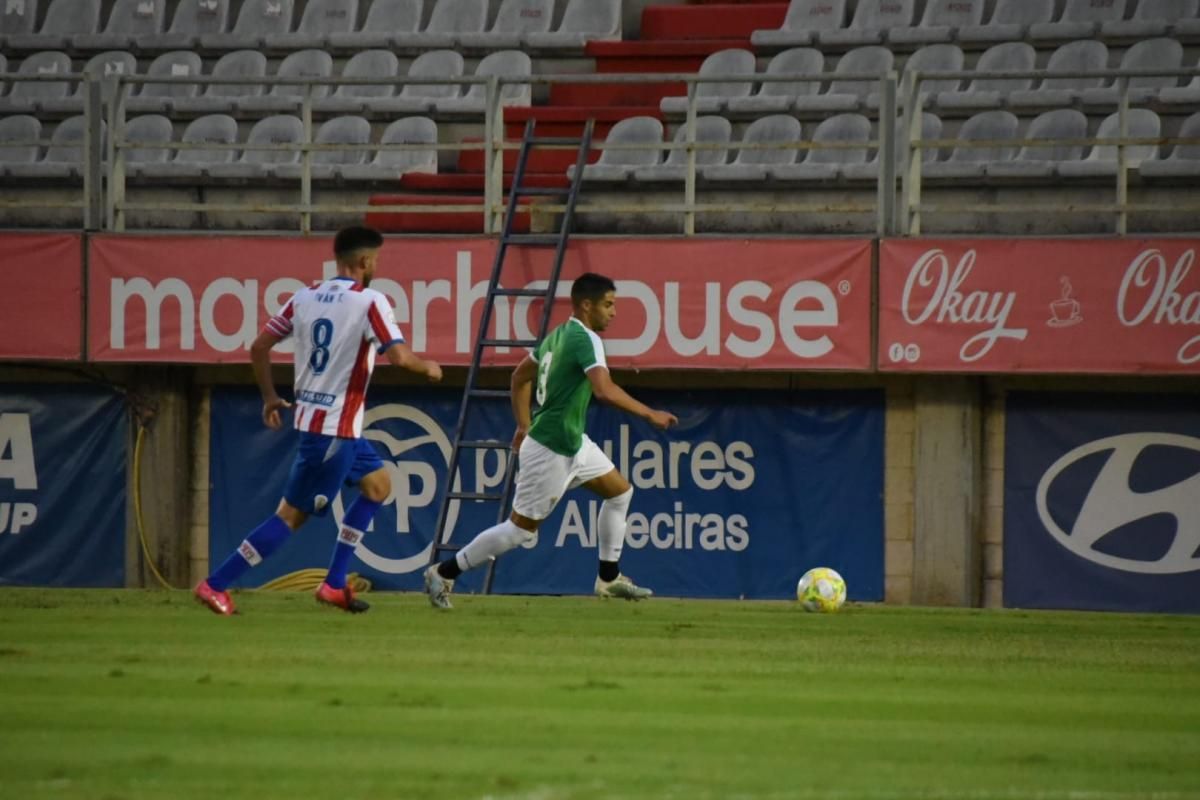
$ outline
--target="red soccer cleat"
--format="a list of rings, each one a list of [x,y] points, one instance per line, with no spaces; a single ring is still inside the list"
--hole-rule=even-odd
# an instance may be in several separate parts
[[[355,597],[352,589],[348,583],[343,589],[333,588],[323,581],[315,593],[316,600],[320,603],[338,607],[350,613],[363,613],[369,609],[369,604]]]
[[[195,588],[193,593],[196,600],[210,609],[218,615],[234,615],[237,611],[233,600],[227,591],[217,591],[210,586],[207,580],[202,580]]]

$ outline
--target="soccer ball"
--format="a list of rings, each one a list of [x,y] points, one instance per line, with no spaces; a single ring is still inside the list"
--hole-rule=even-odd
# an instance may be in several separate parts
[[[828,613],[837,611],[844,603],[846,595],[846,584],[840,574],[831,568],[817,567],[807,571],[799,581],[797,589],[797,599],[806,611]]]

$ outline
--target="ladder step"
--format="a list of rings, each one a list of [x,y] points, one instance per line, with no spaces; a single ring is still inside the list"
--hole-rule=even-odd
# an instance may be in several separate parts
[[[458,492],[452,491],[447,493],[446,497],[449,499],[470,500],[501,500],[504,495],[498,494],[471,492]]]
[[[534,339],[529,340],[519,339],[482,339],[478,341],[481,347],[534,347],[538,344],[538,340]]]
[[[502,242],[515,245],[558,245],[561,238],[558,234],[510,234],[506,237],[502,238]]]
[[[461,448],[480,449],[507,449],[511,446],[511,442],[498,440],[465,440],[457,442],[457,446]]]
[[[510,190],[511,194],[519,196],[556,196],[565,197],[571,195],[571,189],[559,187],[549,188],[527,187],[521,187],[513,186]]]
[[[571,146],[580,147],[583,143],[582,139],[574,137],[535,137],[526,138],[524,141],[531,146],[544,146],[548,145],[563,146]]]
[[[511,394],[509,390],[493,389],[472,389],[468,391],[468,396],[476,398],[509,398]]]
[[[547,290],[543,289],[507,289],[499,288],[491,291],[492,296],[517,297],[522,297],[545,298],[547,295]]]

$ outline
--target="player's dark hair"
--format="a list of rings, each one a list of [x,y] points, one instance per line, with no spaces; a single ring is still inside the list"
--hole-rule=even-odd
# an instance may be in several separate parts
[[[615,284],[612,279],[596,273],[586,272],[574,280],[571,290],[571,298],[572,304],[577,306],[586,300],[597,302],[601,300],[607,292],[616,290]]]
[[[383,246],[383,237],[379,232],[371,228],[362,226],[351,226],[342,229],[336,234],[333,247],[335,256],[341,261],[354,252],[365,249],[377,249]]]

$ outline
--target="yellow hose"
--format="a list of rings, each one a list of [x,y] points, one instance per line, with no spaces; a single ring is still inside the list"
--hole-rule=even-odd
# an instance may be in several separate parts
[[[150,552],[145,534],[140,486],[141,480],[141,457],[146,427],[139,424],[134,453],[133,478],[134,507],[136,524],[145,562],[161,586],[168,589],[173,588],[160,573]],[[263,585],[258,589],[268,591],[314,591],[324,581],[327,571],[323,569],[311,568],[296,571],[279,577]],[[346,581],[356,593],[364,593],[370,591],[372,584],[370,580],[361,576],[357,573],[349,573]]]

